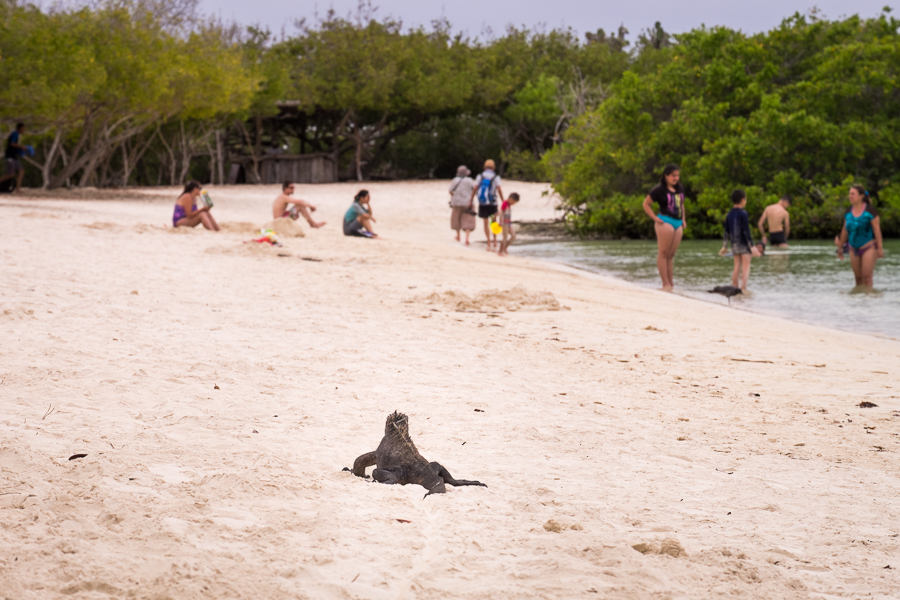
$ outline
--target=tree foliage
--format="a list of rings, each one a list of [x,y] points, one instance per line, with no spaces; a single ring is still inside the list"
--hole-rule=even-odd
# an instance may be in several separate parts
[[[56,187],[76,177],[78,186],[108,182],[110,167],[124,168],[124,184],[129,181],[128,159],[111,164],[116,155],[128,156],[130,144],[149,131],[160,133],[167,125],[181,123],[173,129],[184,132],[184,122],[208,121],[247,108],[257,85],[252,72],[241,68],[242,48],[226,39],[223,31],[212,24],[201,24],[184,33],[169,27],[170,6],[156,5],[160,12],[153,12],[148,4],[105,4],[95,9],[55,10],[45,13],[30,5],[4,4],[0,24],[0,78],[5,84],[0,90],[0,116],[27,122],[33,136],[45,141],[38,158],[45,187]]]
[[[500,159],[501,167],[531,178],[541,177],[539,159],[551,146],[593,90],[619,78],[630,64],[623,29],[617,38],[580,41],[569,31],[534,32],[511,28],[495,40],[474,40],[452,32],[447,22],[429,28],[404,29],[398,21],[378,20],[365,4],[355,17],[342,18],[330,13],[320,21],[277,39],[267,31],[251,27],[245,31],[197,16],[194,0],[105,0],[80,8],[59,4],[46,11],[12,0],[0,0],[0,76],[6,85],[0,91],[0,119],[8,124],[25,120],[39,153],[34,159],[43,186],[84,185],[173,184],[191,176],[223,181],[226,163],[242,163],[250,183],[260,179],[259,163],[268,153],[329,153],[340,165],[342,177],[420,177],[452,174],[461,161],[475,166],[487,157]]]
[[[567,131],[565,140],[545,156],[545,166],[569,210],[573,227],[584,233],[641,236],[652,235],[652,225],[641,210],[641,202],[667,162],[679,163],[689,198],[687,236],[706,237],[719,235],[732,188],[748,190],[748,209],[754,216],[785,193],[793,195],[792,232],[805,237],[827,236],[840,229],[848,184],[859,181],[869,189],[883,213],[882,224],[887,235],[900,235],[900,135],[900,33],[900,23],[886,12],[875,19],[850,18],[831,22],[797,14],[769,32],[749,36],[726,28],[699,29],[676,36],[674,45],[663,35],[648,35],[634,66],[609,89],[609,96],[598,108],[583,115]]]

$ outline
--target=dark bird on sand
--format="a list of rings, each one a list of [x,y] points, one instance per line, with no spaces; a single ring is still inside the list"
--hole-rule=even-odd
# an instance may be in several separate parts
[[[731,298],[736,295],[743,294],[742,290],[736,286],[730,285],[726,285],[724,286],[717,286],[707,292],[710,293],[714,293],[722,295],[726,297],[730,303]]]
[[[362,455],[355,460],[352,472],[355,476],[368,478],[365,471],[368,466],[376,465],[371,477],[376,481],[387,484],[418,484],[429,490],[426,496],[446,492],[445,484],[456,486],[487,486],[479,481],[469,480],[456,480],[440,463],[428,461],[420,455],[409,435],[408,417],[396,411],[387,417],[384,437],[376,450]]]

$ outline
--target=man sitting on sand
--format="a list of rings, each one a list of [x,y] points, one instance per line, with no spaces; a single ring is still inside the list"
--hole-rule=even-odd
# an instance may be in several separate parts
[[[777,203],[768,206],[764,211],[758,223],[758,228],[761,235],[763,243],[770,244],[776,247],[783,248],[788,248],[787,239],[789,235],[790,227],[789,214],[787,210],[791,203],[791,197],[785,194]],[[768,225],[769,236],[766,236],[765,226]]]
[[[291,195],[294,191],[294,184],[288,180],[283,183],[283,192],[273,201],[273,218],[276,219],[283,217],[287,217],[296,220],[301,214],[312,228],[318,228],[324,226],[326,222],[315,222],[311,217],[310,212],[315,212],[317,207],[299,198],[292,198]],[[289,208],[288,209],[288,205],[293,205]]]

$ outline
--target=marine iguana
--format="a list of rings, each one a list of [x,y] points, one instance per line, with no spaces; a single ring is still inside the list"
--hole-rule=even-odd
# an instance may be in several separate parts
[[[365,471],[368,466],[376,465],[371,477],[378,482],[388,484],[419,484],[428,490],[425,497],[431,494],[446,492],[445,483],[455,486],[487,486],[479,481],[461,480],[454,479],[444,467],[436,462],[429,463],[418,451],[410,437],[408,426],[408,416],[396,411],[386,418],[384,437],[376,450],[362,455],[355,460],[353,470],[344,467],[343,471],[350,471],[358,477],[368,478]]]

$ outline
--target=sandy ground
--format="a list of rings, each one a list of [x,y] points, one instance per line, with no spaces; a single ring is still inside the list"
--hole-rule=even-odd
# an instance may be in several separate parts
[[[300,186],[298,195],[317,203],[328,226],[272,250],[242,243],[265,218],[276,188],[212,188],[216,216],[230,232],[167,230],[175,194],[80,195],[80,199],[0,198],[0,598],[15,600],[58,598],[421,598],[900,598],[900,411],[897,342],[798,324],[650,290],[513,256],[505,259],[451,241],[445,182],[369,184],[382,241],[343,238],[338,225],[357,185]],[[341,470],[380,442],[386,416],[395,409],[409,414],[412,437],[425,458],[440,461],[455,477],[482,480],[488,487],[462,487],[423,500],[423,487],[373,484]],[[541,185],[506,183],[524,195],[516,219],[553,216]]]

